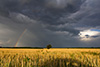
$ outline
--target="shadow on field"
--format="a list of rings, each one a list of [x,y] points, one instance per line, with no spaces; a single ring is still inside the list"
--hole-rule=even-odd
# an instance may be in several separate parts
[[[100,53],[92,52],[82,52],[80,53],[85,54],[96,55],[100,55]]]
[[[77,60],[71,59],[60,59],[58,58],[54,60],[49,61],[51,60],[49,60],[45,62],[44,63],[41,67],[91,67],[93,66],[86,65],[86,64],[81,62]]]

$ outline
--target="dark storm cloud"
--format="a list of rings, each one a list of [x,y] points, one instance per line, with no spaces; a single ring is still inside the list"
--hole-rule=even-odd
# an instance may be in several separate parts
[[[91,37],[89,35],[85,35],[86,39],[87,38]]]
[[[96,38],[100,37],[99,35],[93,36],[85,35],[86,38],[90,38],[88,37],[92,38]]]
[[[93,36],[91,37],[96,38],[100,37],[100,36]]]
[[[4,9],[0,8],[0,15],[4,16],[8,16],[9,14],[8,10],[7,12],[6,9]]]
[[[26,28],[27,30],[20,41],[18,46],[45,46],[50,43],[51,44],[55,47],[59,46],[57,47],[78,46],[99,46],[99,37],[97,36],[93,36],[94,40],[93,42],[97,42],[96,45],[91,45],[92,41],[91,43],[88,43],[80,41],[79,35],[80,31],[85,30],[89,28],[90,30],[93,26],[93,28],[98,28],[99,30],[100,22],[99,18],[100,16],[100,10],[99,6],[100,6],[99,2],[100,2],[99,0],[0,0],[0,30],[2,33],[0,33],[1,37],[0,35],[0,44],[6,44],[8,46],[14,46],[17,41],[17,40],[21,34]],[[87,39],[89,36],[90,35],[86,35]],[[83,45],[85,44],[90,44],[88,45]],[[6,31],[7,28],[8,31]],[[11,44],[13,45],[8,45]],[[8,32],[8,35],[7,33]]]
[[[26,0],[25,1],[21,0],[23,1],[17,0],[6,0],[8,1],[4,0],[1,0],[1,3],[3,3],[2,9],[4,9],[4,8],[8,10],[8,12],[19,12],[30,17],[34,19],[43,21],[44,23],[51,24],[57,24],[58,23],[57,20],[61,17],[66,14],[66,15],[70,13],[73,13],[79,10],[80,6],[82,3],[82,1],[80,0],[73,0],[75,1],[71,0],[41,0],[43,1],[39,0],[28,0],[30,1]],[[49,3],[51,3],[52,6],[49,5],[49,7],[46,5]],[[60,10],[60,6],[65,7],[61,9]],[[59,7],[55,7],[57,4],[58,6]],[[54,6],[55,8],[53,8]],[[52,5],[53,4],[55,5]]]
[[[78,22],[80,23],[78,23],[80,27],[81,25],[85,26],[88,26],[93,27],[100,26],[100,22],[99,24],[100,20],[100,17],[99,19],[100,15],[100,10],[99,6],[100,6],[99,2],[100,2],[99,0],[86,0],[84,4],[81,6],[80,10],[75,13],[74,13],[68,18],[72,18]]]
[[[78,35],[79,31],[80,30],[75,29],[72,27],[70,26],[72,25],[67,24],[65,25],[46,25],[46,27],[45,28],[51,31],[63,31],[61,32],[65,31],[73,34],[74,35]]]
[[[25,16],[25,15],[20,13],[10,12],[9,14],[10,20],[11,18],[14,22],[18,23],[29,24],[37,22],[36,21],[32,19],[27,16]]]
[[[99,24],[100,20],[99,16],[100,18],[100,13],[97,13],[90,15],[84,18],[79,22],[82,23],[85,25],[94,27],[99,26],[100,26],[100,22]],[[84,21],[85,21],[85,22],[84,23]]]

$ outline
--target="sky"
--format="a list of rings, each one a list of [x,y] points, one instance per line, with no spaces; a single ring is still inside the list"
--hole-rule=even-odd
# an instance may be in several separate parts
[[[0,0],[0,46],[5,47],[46,47],[46,45],[51,44],[53,48],[54,47],[100,47],[100,4],[100,0]]]

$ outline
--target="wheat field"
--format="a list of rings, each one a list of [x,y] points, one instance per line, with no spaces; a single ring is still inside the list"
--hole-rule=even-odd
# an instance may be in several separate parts
[[[51,49],[7,49],[1,48],[0,51],[0,67],[100,67],[100,49],[69,49],[65,48],[61,49],[59,48],[55,49],[57,48],[53,49],[55,48]]]

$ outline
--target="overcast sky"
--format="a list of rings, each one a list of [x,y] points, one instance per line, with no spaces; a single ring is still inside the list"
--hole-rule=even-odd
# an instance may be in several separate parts
[[[100,0],[0,0],[0,46],[7,47],[14,47],[16,44],[16,47],[44,47],[49,44],[52,44],[53,47],[100,47]]]

